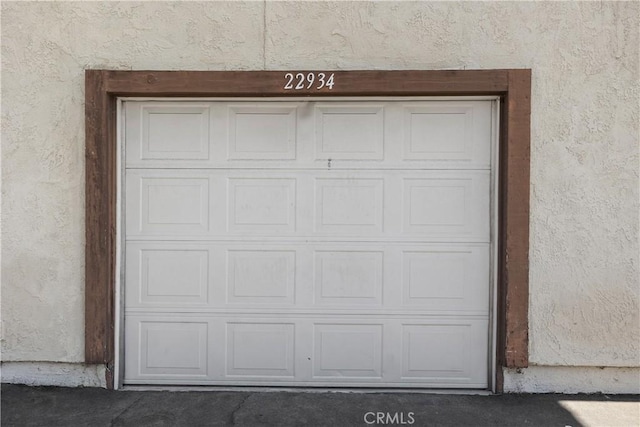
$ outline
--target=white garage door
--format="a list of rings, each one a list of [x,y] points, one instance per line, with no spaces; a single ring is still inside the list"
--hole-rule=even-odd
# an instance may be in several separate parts
[[[389,387],[487,388],[489,360],[491,146],[493,100],[353,101],[236,101],[124,102],[125,177],[124,384],[364,386]]]

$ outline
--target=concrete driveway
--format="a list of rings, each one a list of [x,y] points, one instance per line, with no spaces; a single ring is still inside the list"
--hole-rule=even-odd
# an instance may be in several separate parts
[[[606,426],[615,427],[640,426],[640,404],[638,396],[605,395],[561,395],[551,394],[529,395],[516,394],[504,395],[458,395],[446,394],[272,391],[110,391],[102,389],[82,388],[32,387],[2,384],[1,423],[3,427],[16,426],[215,426],[366,426],[392,425],[437,426],[573,426]]]

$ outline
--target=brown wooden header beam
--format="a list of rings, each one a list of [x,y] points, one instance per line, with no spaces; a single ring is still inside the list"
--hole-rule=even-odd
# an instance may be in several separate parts
[[[457,70],[435,71],[315,71],[299,70],[291,71],[223,71],[219,72],[199,71],[104,71],[105,89],[110,93],[123,96],[315,96],[362,96],[365,92],[367,96],[465,95],[499,94],[506,93],[508,88],[509,70],[483,70],[475,71]],[[331,90],[327,87],[300,91],[283,89],[286,83],[285,75],[289,72],[294,74],[324,73],[327,77],[333,73],[335,84]]]

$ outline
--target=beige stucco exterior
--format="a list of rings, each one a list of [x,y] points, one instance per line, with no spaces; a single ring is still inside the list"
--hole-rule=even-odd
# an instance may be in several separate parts
[[[579,377],[573,391],[607,391],[614,375],[623,376],[627,391],[640,391],[640,384],[632,380],[640,375],[639,156],[639,48],[640,4],[636,2],[418,2],[299,2],[230,2],[114,3],[108,2],[2,2],[2,362],[7,366],[21,362],[83,362],[84,342],[84,72],[85,68],[189,70],[384,69],[453,69],[532,68],[530,296],[530,361],[536,373],[506,372],[512,390],[537,391],[540,375],[555,379],[552,367],[575,367],[572,373],[589,377],[590,367],[628,368],[600,372],[581,389]],[[548,391],[563,391],[562,378],[556,378]],[[19,371],[9,379],[20,381]]]

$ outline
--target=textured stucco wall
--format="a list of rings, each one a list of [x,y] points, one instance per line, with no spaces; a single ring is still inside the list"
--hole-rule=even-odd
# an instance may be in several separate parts
[[[639,58],[639,4],[635,2],[503,2],[265,3],[172,2],[114,3],[78,2],[66,3],[2,2],[2,360],[76,362],[83,361],[84,160],[83,75],[84,68],[147,69],[368,69],[533,68],[532,119],[530,325],[531,362],[538,365],[579,366],[640,366],[638,186]]]

